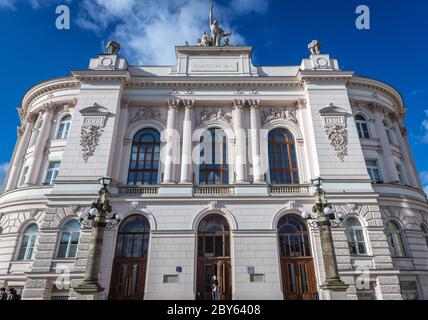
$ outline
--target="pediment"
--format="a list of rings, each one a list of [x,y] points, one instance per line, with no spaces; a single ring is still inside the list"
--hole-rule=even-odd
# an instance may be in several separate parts
[[[107,115],[111,114],[108,109],[96,103],[95,102],[92,106],[84,108],[79,111],[81,114],[85,116],[100,115],[109,116]]]
[[[319,110],[319,113],[323,115],[346,115],[347,113],[347,111],[346,110],[331,103],[328,107],[322,108],[324,109]]]

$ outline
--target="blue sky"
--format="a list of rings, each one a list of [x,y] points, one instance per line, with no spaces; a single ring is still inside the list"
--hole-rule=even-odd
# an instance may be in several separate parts
[[[313,39],[320,39],[324,51],[338,59],[343,69],[387,82],[400,91],[409,110],[406,123],[417,166],[424,184],[428,188],[428,163],[425,159],[428,145],[428,77],[424,74],[428,68],[427,54],[428,50],[428,1],[412,0],[407,1],[391,0],[362,1],[346,0],[312,0],[300,1],[278,0],[216,0],[215,5],[215,14],[227,31],[232,28],[235,34],[231,43],[254,45],[254,64],[259,65],[299,65],[303,57],[308,57],[307,44]],[[0,0],[0,23],[1,37],[0,64],[1,112],[0,123],[3,132],[0,141],[0,181],[6,170],[16,139],[16,131],[19,121],[16,109],[20,104],[22,97],[31,86],[46,79],[68,75],[70,70],[87,68],[89,59],[101,52],[104,45],[111,38],[117,39],[122,45],[122,55],[126,56],[130,64],[174,64],[174,45],[188,41],[193,44],[204,30],[208,31],[209,0],[62,0]],[[55,28],[55,7],[60,4],[68,4],[71,14],[71,30],[59,30]],[[361,4],[368,5],[371,15],[371,30],[359,30],[355,27],[356,9]]]

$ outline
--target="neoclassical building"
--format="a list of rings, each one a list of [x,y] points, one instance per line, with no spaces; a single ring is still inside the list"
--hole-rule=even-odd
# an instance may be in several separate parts
[[[98,299],[210,299],[210,277],[218,275],[221,299],[329,299],[320,287],[325,277],[319,232],[301,218],[301,210],[311,210],[315,200],[310,180],[318,175],[326,179],[323,187],[333,208],[347,213],[343,224],[332,231],[340,276],[348,284],[347,299],[428,299],[428,206],[414,162],[403,123],[407,112],[401,94],[385,83],[342,70],[337,60],[315,49],[297,66],[255,66],[252,62],[252,46],[212,46],[200,44],[196,46],[177,46],[175,66],[130,66],[114,46],[90,61],[88,70],[73,70],[70,76],[49,80],[35,85],[24,95],[19,113],[21,124],[3,192],[0,196],[0,286],[13,287],[21,291],[24,299],[82,299],[73,289],[83,280],[92,231],[82,228],[77,217],[80,211],[87,212],[98,194],[100,177],[110,175],[113,212],[123,213],[124,218],[116,228],[106,230],[101,259],[100,282],[105,289]]]

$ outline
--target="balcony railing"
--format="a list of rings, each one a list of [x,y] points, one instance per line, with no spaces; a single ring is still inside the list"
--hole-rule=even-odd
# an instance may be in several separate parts
[[[234,194],[234,187],[232,186],[221,185],[215,186],[216,185],[208,186],[199,185],[194,187],[194,196],[229,196]]]
[[[119,195],[154,195],[158,194],[159,188],[159,186],[155,185],[151,186],[135,186],[119,187],[118,190]]]
[[[270,188],[270,194],[273,196],[291,195],[296,194],[302,194],[309,193],[310,191],[310,186],[308,185],[272,185],[268,188]]]

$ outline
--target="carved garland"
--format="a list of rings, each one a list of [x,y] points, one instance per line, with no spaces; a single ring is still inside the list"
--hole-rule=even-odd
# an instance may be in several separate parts
[[[333,146],[336,152],[337,157],[343,162],[346,155],[348,155],[348,137],[347,128],[343,126],[337,125],[328,125],[324,127],[331,146]]]
[[[85,162],[87,162],[90,156],[93,156],[97,146],[98,146],[99,139],[103,131],[102,126],[94,124],[89,124],[91,125],[86,125],[82,126],[81,131],[81,136],[80,143],[82,150],[82,156]]]

